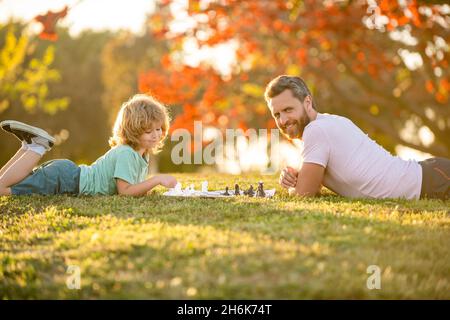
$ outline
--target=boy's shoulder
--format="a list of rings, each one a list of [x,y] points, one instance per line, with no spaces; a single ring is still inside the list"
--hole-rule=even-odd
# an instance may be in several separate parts
[[[119,145],[117,146],[112,148],[108,151],[109,155],[109,157],[117,159],[118,157],[123,158],[127,158],[131,160],[133,160],[133,162],[139,163],[142,165],[147,165],[149,159],[147,158],[144,159],[143,157],[139,155],[139,153],[130,146],[128,145]]]
[[[105,153],[105,157],[110,158],[115,158],[119,156],[122,157],[135,157],[138,155],[137,153],[131,146],[127,145],[119,145],[114,147],[113,147]]]
[[[130,146],[126,144],[120,144],[122,145],[118,145],[110,149],[112,150],[116,150],[116,152],[134,152],[134,149]]]

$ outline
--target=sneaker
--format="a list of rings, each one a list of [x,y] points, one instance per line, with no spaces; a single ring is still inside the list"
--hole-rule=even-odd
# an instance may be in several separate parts
[[[35,127],[28,125],[24,123],[12,120],[8,120],[0,122],[0,127],[5,131],[15,135],[20,141],[25,141],[29,144],[34,142],[45,147],[48,151],[54,144],[55,138],[48,134],[45,130]]]
[[[37,136],[31,138],[32,143],[29,148],[31,149],[33,145],[34,144],[39,145],[45,148],[46,152],[47,151],[51,150],[53,143],[47,139],[39,136]]]

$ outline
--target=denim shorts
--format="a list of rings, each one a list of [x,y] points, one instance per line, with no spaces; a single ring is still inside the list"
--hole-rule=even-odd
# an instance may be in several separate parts
[[[445,200],[450,198],[450,159],[442,158],[432,158],[419,162],[422,167],[422,185],[420,198],[434,198],[441,199]]]
[[[31,174],[15,185],[11,186],[11,194],[16,195],[36,194],[47,195],[64,194],[75,195],[79,194],[80,167],[70,160],[60,159],[47,161],[33,170]]]

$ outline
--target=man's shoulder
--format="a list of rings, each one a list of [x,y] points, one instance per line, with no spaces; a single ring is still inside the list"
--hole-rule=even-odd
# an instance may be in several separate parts
[[[357,128],[350,119],[342,116],[331,114],[324,114],[320,113],[315,120],[311,121],[304,129],[303,138],[304,141],[310,140],[311,141],[320,141],[320,143],[324,143],[326,141],[331,144],[335,144],[336,141],[341,141],[346,139],[350,136],[354,136],[357,132]]]
[[[336,120],[332,117],[334,115],[318,113],[316,119],[312,121],[305,127],[304,131],[305,133],[310,132],[319,132],[331,126],[335,125]]]
[[[327,132],[331,129],[336,128],[341,130],[347,126],[354,126],[353,122],[349,119],[345,117],[337,115],[325,113],[318,113],[317,118],[309,123],[305,128],[305,132],[308,130],[316,131],[323,130]]]
[[[338,115],[334,114],[324,113],[318,113],[317,116],[316,120],[312,122],[318,121],[317,122],[318,125],[324,125],[322,126],[337,124],[342,123],[346,123],[351,122],[351,120],[343,116]]]

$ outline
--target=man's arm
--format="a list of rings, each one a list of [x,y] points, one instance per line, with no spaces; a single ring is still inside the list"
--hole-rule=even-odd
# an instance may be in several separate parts
[[[312,163],[304,163],[302,167],[298,173],[297,182],[295,189],[295,194],[302,196],[311,197],[315,196],[319,193],[322,183],[324,175],[325,169],[324,167],[318,164]]]

